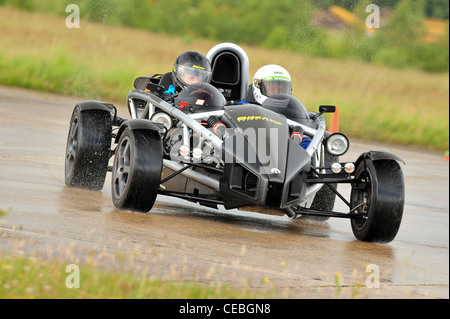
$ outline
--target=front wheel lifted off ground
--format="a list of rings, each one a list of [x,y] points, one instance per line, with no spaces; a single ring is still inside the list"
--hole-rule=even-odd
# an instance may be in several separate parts
[[[386,243],[392,241],[395,237],[399,229],[403,213],[405,193],[404,180],[402,171],[397,161],[393,160],[386,160],[372,161],[368,159],[362,161],[358,166],[355,173],[355,178],[362,181],[356,184],[352,187],[350,202],[355,211],[366,215],[367,219],[352,219],[351,224],[353,233],[357,239],[364,241]]]
[[[126,127],[121,136],[115,151],[115,155],[112,173],[112,195],[113,203],[117,208],[143,212],[147,212],[152,208],[159,190],[161,177],[163,158],[163,148],[161,139],[158,132],[150,130],[132,130]]]

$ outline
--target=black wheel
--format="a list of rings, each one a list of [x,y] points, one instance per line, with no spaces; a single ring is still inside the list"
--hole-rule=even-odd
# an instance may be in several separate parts
[[[323,185],[323,186],[316,194],[314,198],[310,208],[313,209],[323,211],[333,211],[336,197],[336,195],[327,185]],[[329,167],[334,163],[339,161],[339,157],[331,154],[325,148],[324,153],[325,159],[324,157],[324,162],[325,166]],[[309,220],[322,221],[326,221],[331,217],[323,216],[306,216],[304,218]],[[338,184],[334,183],[329,185],[336,188]],[[331,173],[330,169],[327,173]]]
[[[350,202],[355,212],[367,215],[365,219],[352,219],[351,224],[353,232],[356,238],[363,241],[384,243],[392,241],[395,237],[399,229],[403,213],[405,192],[403,173],[397,161],[391,160],[382,160],[373,162],[367,159],[365,165],[363,160],[358,166],[355,173],[355,178],[362,181],[352,186]]]
[[[110,156],[111,138],[112,132],[111,113],[101,110],[89,110],[81,111],[77,105],[72,113],[66,147],[65,170],[65,182],[67,186],[95,190],[102,190],[107,172],[108,163]]]
[[[118,208],[144,212],[150,211],[156,199],[159,190],[162,170],[163,156],[163,151],[162,140],[157,132],[149,130],[133,130],[126,128],[121,135],[115,151],[115,156],[112,174],[112,197],[114,205]]]

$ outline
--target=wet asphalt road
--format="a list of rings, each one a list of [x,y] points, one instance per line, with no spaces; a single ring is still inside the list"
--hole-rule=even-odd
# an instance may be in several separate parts
[[[117,210],[111,202],[109,173],[103,191],[97,192],[69,188],[64,185],[64,153],[70,117],[77,99],[0,86],[0,208],[9,212],[0,222],[0,250],[15,254],[60,260],[66,263],[78,263],[83,267],[98,266],[122,270],[145,271],[152,277],[173,280],[183,279],[211,283],[224,283],[252,289],[276,289],[280,297],[319,298],[449,298],[449,168],[443,154],[417,149],[353,142],[350,151],[342,159],[353,160],[362,152],[372,149],[388,150],[399,155],[407,162],[403,167],[406,186],[406,203],[401,227],[395,241],[383,245],[360,242],[355,239],[348,220],[334,219],[321,223],[290,219],[284,216],[276,216],[237,211],[214,210],[176,199],[160,196],[151,212],[146,214]],[[124,108],[119,110],[121,116],[129,118]],[[339,288],[336,288],[336,275],[339,280]],[[335,208],[345,207],[340,202]]]

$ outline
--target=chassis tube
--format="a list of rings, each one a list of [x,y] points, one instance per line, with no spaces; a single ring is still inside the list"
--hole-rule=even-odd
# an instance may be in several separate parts
[[[306,150],[306,152],[311,156],[309,157],[314,158],[316,152],[321,146],[326,130],[326,124],[323,116],[319,116],[316,120],[318,124],[316,129],[307,126],[293,121],[288,119],[288,125],[298,125],[302,127],[307,135],[313,136],[313,138]],[[318,184],[314,184],[307,187],[306,191],[305,198],[309,198],[319,191],[324,184],[319,182]],[[288,210],[287,213],[288,216],[291,217],[293,216],[293,212]]]
[[[318,118],[318,126],[317,131],[312,140],[309,146],[307,147],[306,152],[312,157],[314,154],[318,149],[322,143],[324,135],[325,135],[326,125],[324,118],[320,115]]]
[[[318,124],[316,129],[312,128],[301,123],[296,122],[289,119],[287,120],[289,125],[293,125],[302,127],[302,128],[307,135],[312,136],[313,136],[313,138],[309,146],[306,150],[311,157],[312,157],[321,144],[326,133],[326,124],[324,119],[323,116],[319,116],[317,120],[316,120]]]
[[[133,100],[132,99],[128,99],[129,110],[130,110],[131,115],[132,119],[137,119],[137,111]]]
[[[317,130],[301,123],[294,121],[290,119],[287,119],[288,124],[291,126],[298,126],[302,127],[302,128],[306,134],[310,136],[314,136],[316,134]]]
[[[219,181],[194,171],[191,169],[187,169],[180,173],[180,174],[197,182],[201,184],[209,187],[215,190],[215,191],[219,191],[220,187]],[[164,159],[163,162],[163,166],[164,166],[176,172],[184,168],[184,165],[180,164],[180,163]]]
[[[156,106],[160,108],[167,113],[176,118],[180,120],[184,123],[190,128],[194,131],[199,134],[212,143],[214,147],[220,150],[222,146],[223,141],[219,138],[212,132],[205,128],[199,123],[194,119],[177,108],[157,97],[151,93],[138,90],[133,90],[128,93],[127,99],[137,98],[144,100],[152,104],[156,104]]]

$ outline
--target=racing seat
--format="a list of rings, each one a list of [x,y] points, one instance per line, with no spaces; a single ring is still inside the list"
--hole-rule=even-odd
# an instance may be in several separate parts
[[[169,88],[169,86],[173,84],[172,79],[172,72],[166,72],[161,78],[159,82],[159,84],[165,88],[165,90],[168,90]]]
[[[232,43],[222,43],[215,46],[206,54],[211,64],[212,68],[212,75],[211,84],[220,90],[225,97],[228,103],[233,104],[245,98],[249,84],[249,60],[247,55],[242,48]]]

